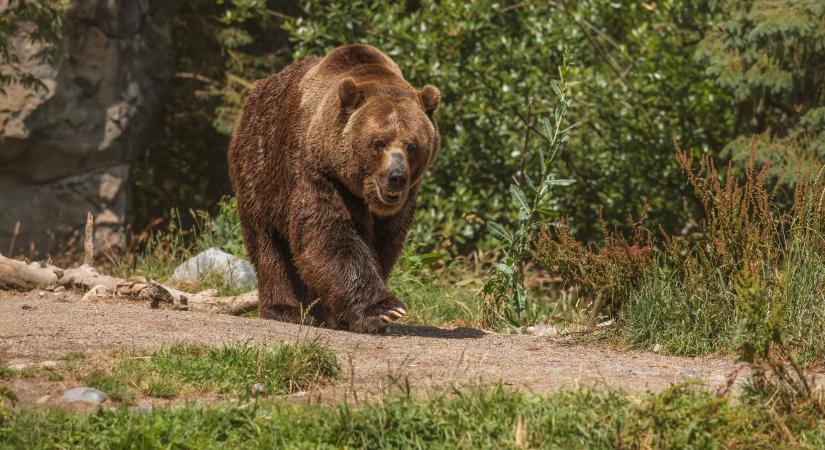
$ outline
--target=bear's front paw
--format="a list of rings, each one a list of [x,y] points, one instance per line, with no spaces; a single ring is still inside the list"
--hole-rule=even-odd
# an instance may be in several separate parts
[[[376,304],[367,309],[364,316],[354,321],[350,326],[350,331],[365,333],[378,333],[382,332],[386,329],[387,325],[397,319],[404,317],[407,313],[400,301],[393,296]]]

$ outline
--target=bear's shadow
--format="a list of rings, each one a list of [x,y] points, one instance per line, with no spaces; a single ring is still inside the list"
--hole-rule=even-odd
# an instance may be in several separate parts
[[[468,327],[460,327],[452,329],[445,329],[432,326],[422,325],[410,325],[394,324],[389,326],[386,332],[386,336],[412,336],[443,339],[475,339],[483,337],[487,334],[479,329]]]

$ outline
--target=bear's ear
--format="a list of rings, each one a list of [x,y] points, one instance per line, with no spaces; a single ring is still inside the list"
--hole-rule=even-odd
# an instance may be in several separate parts
[[[351,78],[347,78],[340,82],[338,88],[338,92],[341,103],[343,109],[350,111],[356,108],[360,104],[363,99],[363,92],[355,83]]]
[[[438,106],[441,99],[441,95],[439,89],[434,86],[430,85],[425,85],[418,94],[423,106],[425,111],[428,115],[432,115],[435,110]]]

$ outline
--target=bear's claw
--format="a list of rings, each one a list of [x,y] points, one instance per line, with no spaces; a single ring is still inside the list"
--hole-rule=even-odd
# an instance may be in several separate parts
[[[380,317],[379,318],[384,321],[384,322],[389,323],[393,320],[388,317],[388,316],[382,314],[378,316]]]

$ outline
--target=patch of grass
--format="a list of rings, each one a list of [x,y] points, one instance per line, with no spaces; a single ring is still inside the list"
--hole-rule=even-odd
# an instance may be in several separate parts
[[[478,293],[481,281],[477,276],[456,268],[429,272],[408,272],[401,270],[394,271],[388,282],[389,286],[407,307],[408,315],[402,322],[412,324],[475,326],[480,323],[482,301]]]
[[[317,339],[298,344],[284,343],[267,346],[257,346],[250,343],[230,344],[220,347],[215,347],[193,344],[177,344],[146,354],[121,354],[107,367],[96,369],[81,378],[90,386],[102,390],[117,400],[131,404],[139,394],[159,398],[173,398],[185,392],[213,392],[219,394],[230,394],[242,398],[250,395],[252,386],[261,382],[267,395],[279,395],[291,393],[336,378],[340,371],[337,359],[324,341]]]
[[[334,405],[309,405],[280,402],[235,403],[206,407],[193,404],[177,408],[156,408],[147,414],[126,409],[102,409],[91,415],[76,415],[60,411],[15,411],[0,432],[0,448],[52,447],[57,448],[221,448],[234,447],[269,448],[698,448],[821,448],[825,443],[825,418],[815,415],[779,417],[769,412],[754,398],[718,397],[690,385],[680,385],[658,394],[633,395],[607,389],[586,389],[563,391],[544,397],[514,392],[499,386],[468,388],[449,395],[436,394],[423,398],[409,395],[391,396],[355,407],[345,403]]]
[[[3,380],[10,379],[14,376],[15,372],[15,371],[4,364],[0,364],[0,380]]]
[[[134,378],[125,374],[120,367],[113,373],[100,369],[94,370],[82,378],[83,382],[88,386],[105,392],[109,397],[127,404],[133,403],[137,396],[133,388],[129,384]]]

